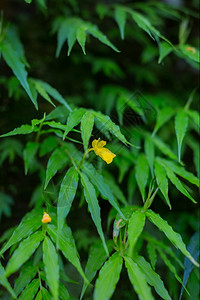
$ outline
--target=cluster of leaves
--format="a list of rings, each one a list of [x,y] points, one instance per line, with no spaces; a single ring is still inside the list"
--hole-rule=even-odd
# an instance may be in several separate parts
[[[0,29],[0,54],[15,76],[8,78],[2,75],[0,84],[9,90],[9,97],[21,102],[29,97],[37,110],[43,105],[45,109],[39,109],[44,116],[32,119],[28,116],[29,122],[1,135],[0,162],[2,166],[9,160],[11,166],[18,156],[24,160],[25,175],[36,176],[38,181],[34,188],[30,185],[31,200],[29,204],[32,210],[25,215],[17,227],[12,227],[5,231],[0,240],[3,244],[0,253],[0,284],[16,299],[79,299],[71,292],[70,285],[76,285],[83,280],[82,290],[77,287],[81,299],[93,296],[95,300],[110,299],[114,293],[121,274],[122,281],[124,276],[122,268],[124,263],[135,292],[127,291],[127,298],[154,299],[154,294],[151,290],[150,285],[162,299],[169,299],[176,293],[164,277],[165,285],[155,267],[161,265],[157,257],[157,253],[168,270],[181,284],[188,294],[186,287],[187,280],[194,265],[197,270],[199,250],[196,240],[192,239],[188,249],[177,231],[175,219],[172,227],[157,213],[150,209],[153,202],[158,203],[160,198],[171,210],[180,197],[183,201],[187,198],[196,204],[196,187],[199,187],[199,154],[196,136],[199,132],[199,115],[195,106],[191,108],[196,98],[196,87],[189,85],[189,96],[184,98],[184,102],[162,87],[154,93],[131,92],[131,86],[126,84],[126,76],[136,74],[138,87],[145,82],[154,86],[153,71],[148,77],[148,69],[143,70],[136,59],[135,66],[126,62],[127,73],[114,55],[110,58],[112,51],[116,52],[119,56],[123,54],[100,29],[102,21],[98,27],[94,21],[87,21],[90,9],[86,6],[82,14],[76,2],[71,0],[62,16],[59,11],[49,12],[53,32],[58,34],[56,57],[69,55],[74,66],[91,65],[96,82],[92,82],[90,73],[85,71],[78,100],[76,90],[66,98],[54,87],[45,81],[28,76],[29,65],[17,29],[14,25],[5,26],[2,19]],[[187,42],[190,31],[189,16],[196,17],[195,12],[162,4],[158,1],[128,5],[107,5],[99,4],[95,7],[97,15],[106,22],[114,21],[119,28],[111,23],[113,39],[120,35],[124,43],[132,37],[143,46],[142,62],[150,66],[153,59],[159,57],[153,66],[158,74],[158,78],[162,76],[156,68],[173,53],[179,62],[188,64],[193,72],[198,68],[199,58],[199,49]],[[109,141],[108,147],[117,155],[113,164],[108,166],[92,152],[88,153],[91,141],[100,137]],[[163,15],[170,20],[174,19],[180,23],[178,43],[173,43],[163,33]],[[10,196],[6,189],[0,192],[0,220],[2,215],[10,216],[14,197]],[[73,222],[69,218],[74,210],[76,220],[79,213],[75,206],[79,198],[79,207],[83,210],[85,201],[92,220],[85,211],[84,218]],[[82,278],[76,280],[66,275],[66,268],[73,265]],[[91,48],[86,56],[86,41],[90,41],[90,35],[97,39],[98,51]],[[36,6],[44,13],[48,14],[46,1],[36,0]],[[42,224],[42,216],[44,210],[53,218],[50,224]],[[159,234],[151,234],[151,224],[155,225],[163,234],[163,241],[157,238]],[[97,85],[99,76],[102,72],[111,80],[102,84]],[[186,258],[184,266],[179,256],[170,245],[169,240]],[[188,148],[192,153],[194,166],[190,167],[186,159]],[[83,270],[81,258],[86,253],[88,257]],[[84,55],[74,48],[76,40],[80,45]],[[193,232],[197,230],[196,220],[191,219]],[[14,274],[14,288],[7,278]],[[68,52],[61,51],[67,40]],[[73,73],[73,78],[76,87],[77,74]],[[183,282],[178,274],[184,270]],[[87,218],[86,232],[82,228]],[[56,87],[56,74],[52,75]],[[196,272],[194,282],[199,279]],[[110,229],[113,222],[113,235]],[[90,230],[89,225],[93,228],[94,234]],[[45,100],[44,105],[39,97]],[[94,292],[90,283],[94,284]],[[154,44],[149,41],[149,35]],[[107,207],[109,211],[107,219]]]

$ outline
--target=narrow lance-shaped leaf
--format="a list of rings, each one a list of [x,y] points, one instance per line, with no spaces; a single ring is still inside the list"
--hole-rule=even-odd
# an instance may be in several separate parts
[[[194,203],[197,203],[188,192],[181,182],[173,172],[174,171],[172,171],[168,168],[166,168],[167,175],[170,180],[179,191],[187,197]]]
[[[106,260],[107,258],[107,256],[101,242],[99,241],[93,245],[90,250],[89,256],[85,269],[85,273],[87,278],[90,283],[95,276],[97,272],[101,267]],[[89,283],[84,282],[81,294],[81,299],[82,299],[85,292],[89,284]],[[110,246],[109,248],[111,248]]]
[[[125,265],[127,269],[129,278],[136,292],[141,300],[152,300],[154,299],[152,295],[151,290],[146,281],[144,273],[143,273],[139,267],[130,257],[124,255]]]
[[[14,287],[14,290],[17,295],[19,295],[21,292],[29,283],[35,276],[37,272],[37,270],[36,266],[28,265],[25,264],[22,269],[20,273],[18,278],[16,279]]]
[[[171,300],[171,298],[168,293],[168,292],[163,283],[163,282],[158,274],[152,269],[150,264],[146,261],[144,257],[140,256],[136,256],[135,258],[134,256],[134,260],[137,264],[141,270],[144,274],[147,281],[150,285],[154,287],[155,290],[159,296],[166,300]]]
[[[76,36],[77,40],[81,47],[84,54],[85,56],[86,54],[85,50],[86,36],[86,31],[87,27],[83,25],[82,26],[81,25],[77,31]]]
[[[67,155],[62,148],[60,149],[56,149],[51,155],[48,161],[46,172],[46,176],[45,181],[44,188],[45,190],[47,186],[52,177],[56,174],[58,170],[65,166],[68,159]]]
[[[87,176],[83,173],[81,173],[81,181],[84,188],[84,195],[86,200],[88,204],[88,208],[91,214],[92,218],[94,222],[103,244],[106,252],[109,257],[109,254],[105,240],[102,228],[101,223],[100,209],[99,204],[97,199],[95,190],[93,186],[90,182]]]
[[[43,255],[44,267],[46,275],[47,282],[50,288],[52,294],[55,300],[57,300],[59,295],[58,293],[59,281],[59,273],[58,256],[55,248],[51,240],[46,236],[43,243]]]
[[[41,219],[42,221],[42,218],[41,209],[37,210],[34,210],[27,214],[26,215],[23,219],[19,225],[14,231],[12,235],[6,244],[5,244],[0,252],[0,256],[1,255],[14,244],[18,242],[24,238],[31,234],[39,228],[42,224]]]
[[[170,225],[166,221],[161,218],[159,214],[157,214],[150,210],[148,210],[147,212],[146,210],[146,215],[152,223],[156,226],[162,231],[172,243],[175,247],[176,247],[187,257],[192,261],[192,263],[196,265],[196,266],[200,266],[199,265],[194,259],[188,251],[180,235],[174,231]]]
[[[137,160],[136,164],[136,168],[135,172],[136,180],[140,190],[142,197],[144,203],[145,200],[145,189],[149,175],[149,169],[146,158],[143,154],[140,154]]]
[[[153,243],[149,242],[148,242],[147,246],[147,250],[149,258],[150,259],[151,265],[153,269],[154,270],[155,270],[155,266],[157,261],[157,255],[156,248]]]
[[[176,114],[175,121],[175,129],[177,138],[178,148],[178,153],[179,163],[181,159],[181,151],[182,143],[184,136],[185,136],[188,124],[188,117],[187,113],[183,110],[181,110]]]
[[[168,106],[164,107],[160,110],[157,113],[157,118],[155,127],[153,132],[152,135],[155,135],[158,130],[169,120],[171,119],[174,114],[174,109],[171,107],[166,107]]]
[[[118,25],[120,30],[121,38],[124,39],[124,30],[126,22],[126,11],[120,6],[116,6],[115,9],[115,14],[114,16],[116,21]]]
[[[129,249],[129,254],[131,257],[133,250],[133,249],[137,241],[143,230],[145,223],[145,213],[140,210],[136,210],[138,211],[134,211],[130,219],[129,218],[128,229]]]
[[[117,283],[119,279],[122,267],[123,261],[122,257],[117,253],[114,253],[104,265],[101,269],[97,280],[95,286],[94,296],[94,300],[105,300],[110,299],[115,289]]]
[[[74,197],[75,197],[78,184],[78,180],[79,178],[77,170],[73,167],[71,167],[66,174],[62,181],[58,199],[57,212],[57,220],[58,232],[58,236],[61,232],[62,228],[64,224],[64,221],[70,210]]]
[[[154,173],[154,167],[153,169],[154,164],[155,150],[154,144],[153,144],[152,140],[148,137],[146,137],[145,140],[144,144],[145,154],[151,171],[152,177]]]
[[[61,250],[66,259],[67,259],[73,264],[85,281],[87,281],[87,279],[81,267],[80,261],[79,260],[77,251],[76,247],[70,228],[65,225],[64,224],[63,230],[63,234],[59,236],[58,244],[58,248]],[[48,225],[47,231],[55,243],[57,242],[57,231],[54,225]]]
[[[0,264],[0,285],[4,286],[7,289],[14,299],[18,298],[17,297],[17,296],[13,290],[11,286],[6,277],[4,268],[3,267],[1,264],[1,261]]]
[[[4,41],[0,43],[0,49],[6,62],[13,72],[18,79],[30,98],[34,105],[35,105],[36,109],[38,109],[37,101],[33,96],[30,89],[27,79],[27,73],[25,68],[25,64],[22,61],[19,55],[16,51],[11,44],[4,40]]]
[[[30,166],[36,154],[39,147],[39,144],[37,143],[32,142],[28,142],[25,149],[24,150],[23,154],[24,158],[25,166],[25,174],[27,174],[28,170],[28,169]]]
[[[91,111],[87,111],[83,116],[81,120],[81,132],[84,148],[85,152],[86,151],[88,150],[88,146],[89,140],[91,136],[94,124],[94,116],[92,112]]]
[[[168,195],[168,181],[165,170],[162,165],[160,165],[156,160],[155,163],[155,173],[156,179],[158,186],[164,197],[167,203],[171,210],[171,206],[170,201]]]
[[[173,49],[170,44],[164,41],[162,42],[160,42],[159,45],[159,56],[158,63],[160,64],[165,57],[170,54],[173,50]]]
[[[38,247],[41,241],[43,240],[44,236],[41,231],[38,231],[27,238],[21,242],[19,246],[15,251],[9,261],[6,268],[6,276],[9,276],[20,268],[30,257]]]
[[[7,137],[15,135],[28,134],[29,134],[38,130],[38,129],[33,127],[33,126],[26,124],[27,125],[23,125],[5,134],[2,134],[0,137]]]
[[[18,299],[21,300],[34,299],[35,296],[37,292],[40,285],[40,283],[39,279],[35,279],[27,286],[19,297]]]
[[[84,113],[85,113],[85,109],[81,108],[77,109],[76,109],[71,112],[67,120],[67,124],[66,129],[63,136],[63,140],[64,140],[66,136],[69,132],[73,128],[80,123],[81,120]]]

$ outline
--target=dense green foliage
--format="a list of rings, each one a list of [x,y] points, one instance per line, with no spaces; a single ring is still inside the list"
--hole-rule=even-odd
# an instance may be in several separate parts
[[[0,35],[0,82],[1,112],[0,160],[1,172],[0,195],[0,299],[92,299],[97,300],[116,299],[176,299],[197,300],[199,291],[198,283],[199,279],[198,201],[199,173],[199,117],[197,100],[199,57],[197,26],[198,22],[197,1],[182,1],[163,1],[119,1],[37,0],[3,0],[1,4]]]

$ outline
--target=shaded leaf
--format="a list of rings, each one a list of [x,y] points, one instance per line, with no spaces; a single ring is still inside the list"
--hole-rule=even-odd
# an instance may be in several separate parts
[[[85,113],[85,109],[81,108],[77,108],[79,109],[74,109],[69,115],[68,119],[67,120],[67,125],[63,136],[63,140],[64,140],[66,136],[69,132],[72,129],[77,125],[79,124],[82,118],[84,113]]]
[[[115,6],[115,13],[114,18],[115,16],[115,21],[116,21],[118,25],[120,30],[121,38],[124,39],[124,30],[126,22],[126,12],[119,6]]]
[[[35,276],[37,272],[37,270],[35,266],[28,265],[30,266],[24,265],[22,269],[18,278],[16,279],[14,287],[14,292],[15,290],[16,295],[19,295],[21,292],[29,283]]]
[[[0,136],[1,137],[6,137],[21,134],[19,135],[24,134],[29,134],[33,132],[37,131],[37,128],[33,128],[33,126],[29,125],[23,125],[7,133]]]
[[[176,115],[175,120],[175,129],[177,138],[178,148],[178,155],[179,161],[180,163],[181,155],[181,148],[183,139],[186,133],[187,128],[188,124],[188,118],[187,114],[184,110],[180,110]]]
[[[94,124],[94,116],[92,112],[90,111],[86,111],[81,120],[81,133],[83,142],[84,150],[85,151],[89,150],[88,149],[88,145],[92,132]]]
[[[39,279],[35,279],[27,286],[19,297],[19,300],[35,299],[34,298],[37,292],[40,285],[40,283]]]
[[[25,173],[26,175],[30,166],[33,161],[39,147],[39,144],[37,143],[32,142],[28,142],[25,148],[23,153],[25,165]]]
[[[159,56],[158,63],[160,64],[165,57],[170,54],[173,50],[173,49],[167,42],[163,41],[164,42],[160,42],[159,45]]]
[[[135,174],[136,180],[140,190],[140,192],[142,196],[143,202],[145,201],[145,189],[149,175],[149,169],[146,158],[143,154],[140,154],[137,160],[135,170]]]
[[[133,252],[134,247],[137,241],[143,230],[145,223],[145,216],[144,212],[141,211],[143,210],[138,210],[133,212],[131,218],[129,219],[128,226],[128,230],[129,248],[129,255],[131,256]]]
[[[154,168],[153,169],[154,164],[155,150],[154,145],[152,141],[148,136],[146,139],[145,137],[144,146],[145,154],[151,171],[152,176],[154,172],[153,170]]]
[[[155,161],[155,173],[156,179],[158,186],[164,197],[167,203],[171,210],[171,206],[170,201],[168,195],[168,181],[164,167],[160,164],[158,163],[160,162]]]
[[[153,132],[152,135],[156,135],[155,134],[167,121],[171,119],[171,118],[174,114],[175,113],[173,108],[169,106],[168,108],[167,106],[163,107],[159,112],[158,110],[156,124]]]
[[[11,286],[6,277],[4,268],[3,267],[1,264],[1,261],[0,264],[0,285],[4,286],[7,289],[14,299],[18,298],[17,297],[16,293],[13,290]]]

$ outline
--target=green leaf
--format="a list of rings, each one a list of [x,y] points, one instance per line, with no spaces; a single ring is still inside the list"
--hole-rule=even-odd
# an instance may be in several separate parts
[[[191,120],[192,121],[194,122],[197,128],[198,133],[199,133],[200,125],[200,119],[199,112],[194,110],[188,110],[187,113],[189,116]]]
[[[30,257],[38,247],[41,241],[43,240],[44,236],[41,231],[39,231],[31,235],[20,243],[19,247],[15,250],[7,265],[6,271],[6,275],[7,277],[18,270]]]
[[[153,243],[149,242],[148,242],[147,246],[147,250],[148,254],[151,264],[151,265],[153,269],[154,270],[155,270],[155,266],[157,261],[157,254],[156,249]]]
[[[90,250],[89,256],[88,260],[86,264],[85,271],[86,276],[89,282],[91,282],[95,276],[97,272],[101,267],[106,260],[107,258],[107,256],[103,247],[102,245],[99,241],[93,245],[92,246]],[[81,294],[81,300],[83,296],[89,284],[89,283],[84,282]],[[110,246],[109,248],[111,248]]]
[[[38,93],[47,101],[55,107],[55,106],[48,94],[44,88],[40,83],[40,81],[36,80],[34,80],[35,87]]]
[[[14,292],[15,290],[16,295],[19,295],[21,292],[30,282],[35,276],[37,272],[37,270],[35,266],[29,265],[24,265],[20,273],[18,278],[16,279],[14,287]]]
[[[154,287],[155,290],[160,297],[166,300],[171,300],[171,298],[168,293],[159,275],[152,269],[150,264],[146,261],[144,257],[140,256],[136,256],[135,258],[134,256],[134,263],[135,261],[145,276],[146,279],[149,284]]]
[[[57,90],[47,83],[40,80],[37,80],[37,81],[44,90],[53,98],[59,102],[59,103],[64,105],[67,109],[67,110],[71,112],[72,111],[70,107],[67,102],[63,97]]]
[[[167,107],[163,107],[159,112],[158,110],[156,124],[153,132],[152,135],[156,135],[155,134],[167,121],[171,119],[171,118],[174,114],[174,110],[173,108],[169,106],[170,107],[165,106]]]
[[[126,11],[124,11],[122,7],[118,6],[115,6],[115,11],[114,15],[115,21],[116,21],[118,25],[120,30],[121,38],[124,39],[124,30],[126,22]]]
[[[39,292],[38,291],[36,298],[35,296],[35,300],[42,300],[43,299],[42,296],[42,291],[40,289]]]
[[[167,156],[173,160],[178,160],[178,158],[172,151],[167,144],[165,144],[162,140],[155,136],[151,138],[153,139],[152,140],[156,147],[159,148],[160,151]]]
[[[187,44],[185,45],[180,45],[179,48],[182,54],[183,54],[190,59],[196,62],[200,63],[200,57],[199,50],[196,48]]]
[[[39,279],[34,279],[24,290],[20,296],[19,299],[20,300],[34,299],[35,296],[37,292],[40,285],[40,283]]]
[[[152,300],[154,299],[151,293],[151,290],[148,285],[145,278],[145,274],[143,273],[139,267],[130,257],[124,255],[125,265],[128,271],[128,275],[131,282],[132,283],[135,290],[141,300]]]
[[[163,41],[164,42],[160,42],[159,45],[159,56],[158,63],[160,64],[165,57],[170,54],[173,50],[173,49],[167,42]]]
[[[174,173],[173,171],[172,171],[168,168],[166,168],[167,175],[170,180],[179,191],[187,197],[194,203],[197,203],[188,192],[184,186],[183,186],[181,182]]]
[[[121,256],[117,253],[114,253],[109,259],[103,266],[100,271],[98,278],[95,285],[94,298],[94,300],[105,300],[110,299],[114,291],[115,291],[116,285],[119,279],[121,270],[122,268],[123,260]]]
[[[158,186],[164,197],[167,203],[171,210],[171,206],[170,201],[168,195],[168,181],[164,167],[160,164],[158,163],[160,162],[155,161],[155,173],[156,179]]]
[[[68,291],[64,285],[60,282],[59,285],[59,295],[62,300],[70,300],[70,296]]]
[[[61,235],[57,238],[57,232],[56,228],[52,225],[48,225],[47,231],[52,238],[55,244],[57,241],[58,247],[62,252],[66,259],[67,259],[73,264],[85,281],[87,281],[87,279],[81,267],[80,261],[79,260],[77,251],[75,243],[70,228],[65,225],[64,224],[63,230],[63,234]]]
[[[128,231],[129,249],[129,256],[131,256],[133,252],[134,247],[137,241],[143,230],[145,223],[145,213],[140,210],[136,210],[138,211],[134,211],[128,223]]]
[[[154,172],[153,169],[154,169],[153,165],[154,167],[155,150],[154,145],[152,141],[149,137],[146,137],[144,143],[144,148],[146,157],[151,171],[152,177],[154,173]]]
[[[183,178],[187,180],[198,187],[199,187],[199,179],[193,174],[187,171],[182,167],[177,165],[173,162],[162,158],[158,158],[159,162],[165,167],[167,167],[175,173]]]
[[[145,189],[149,175],[149,169],[146,158],[143,154],[140,154],[137,160],[135,170],[135,174],[136,180],[140,190],[140,192],[142,196],[143,202],[145,201]]]
[[[37,143],[32,142],[28,142],[25,148],[23,153],[25,165],[25,173],[26,175],[30,166],[33,161],[39,147],[39,144]]]
[[[50,239],[46,236],[43,243],[43,256],[44,268],[48,285],[49,285],[51,292],[55,300],[57,300],[59,295],[58,293],[59,281],[59,273],[58,256],[55,248],[53,244]]]
[[[88,145],[92,132],[94,124],[94,116],[92,112],[90,111],[86,111],[86,112],[83,116],[81,120],[81,133],[84,147],[85,153],[88,149]]]
[[[48,161],[46,172],[46,175],[44,187],[45,190],[47,186],[52,177],[56,174],[58,170],[59,170],[65,166],[68,160],[68,156],[67,155],[61,147],[60,149],[56,149],[51,155]]]
[[[42,221],[42,215],[41,210],[33,210],[25,216],[19,225],[14,231],[12,235],[6,244],[5,244],[0,252],[0,256],[9,248],[13,245],[18,242],[24,238],[28,236],[38,229],[42,224],[41,219]]]
[[[187,128],[188,124],[188,118],[187,113],[183,110],[179,110],[177,114],[176,113],[175,122],[175,129],[177,138],[178,148],[178,155],[179,161],[180,163],[181,155],[181,148],[183,139],[186,133]]]
[[[4,41],[0,43],[0,49],[6,62],[22,85],[25,90],[33,103],[35,106],[37,110],[38,108],[38,106],[36,98],[34,98],[31,92],[27,79],[27,73],[26,71],[24,62],[22,62],[21,58],[18,52],[16,52],[16,51],[10,43],[5,40]]]
[[[147,212],[146,210],[146,215],[152,223],[156,226],[162,231],[175,247],[179,249],[186,257],[192,261],[192,263],[196,265],[196,266],[200,266],[199,265],[193,258],[186,248],[186,247],[180,235],[174,231],[170,225],[166,221],[161,218],[159,214],[157,214],[150,210],[148,210]]]
[[[102,127],[104,127],[108,130],[114,135],[122,142],[126,145],[128,142],[125,137],[121,132],[119,126],[117,125],[113,122],[112,121],[109,116],[103,114],[99,112],[93,111],[94,115],[101,123]]]
[[[33,132],[37,131],[37,129],[32,127],[31,125],[23,125],[7,133],[0,136],[1,137],[6,137],[21,134],[19,135],[24,134],[29,134]]]
[[[85,50],[86,36],[86,28],[83,24],[83,26],[79,27],[77,31],[76,36],[77,40],[81,47],[84,54],[85,56],[86,54]]]
[[[58,234],[60,234],[64,224],[64,221],[70,210],[74,197],[75,197],[79,178],[77,170],[73,167],[71,167],[67,172],[62,181],[61,185],[58,199],[57,212],[57,218]]]
[[[42,293],[43,300],[52,300],[52,297],[49,292],[46,288],[42,287],[42,291],[41,289]]]
[[[91,214],[91,215],[101,239],[104,246],[104,248],[108,256],[109,256],[109,254],[105,240],[102,228],[101,223],[100,209],[99,204],[97,199],[95,190],[93,186],[90,182],[87,176],[83,173],[81,173],[81,182],[84,188],[84,195],[86,200],[88,204],[88,208]]]
[[[13,290],[11,286],[6,277],[4,268],[3,267],[1,264],[1,261],[0,264],[0,285],[4,286],[7,289],[14,299],[18,298],[17,297],[17,296]]]
[[[67,125],[63,136],[63,140],[64,140],[66,136],[69,132],[70,131],[76,126],[79,124],[82,118],[84,113],[85,113],[85,109],[81,108],[77,108],[79,109],[74,109],[69,115],[69,116],[67,120]]]

